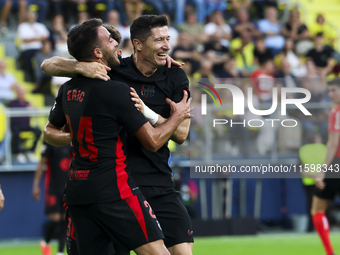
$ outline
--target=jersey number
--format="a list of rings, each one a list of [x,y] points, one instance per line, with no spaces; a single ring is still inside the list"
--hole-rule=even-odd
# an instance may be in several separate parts
[[[90,161],[93,162],[97,162],[98,150],[93,143],[92,121],[92,117],[81,117],[78,129],[77,136],[77,140],[79,144],[79,152],[82,157],[89,157]],[[68,115],[66,115],[66,119],[69,124],[70,130],[71,139],[73,139],[73,132],[72,128],[71,121]],[[85,143],[83,142],[85,137]],[[86,147],[85,149],[85,145],[86,143]]]

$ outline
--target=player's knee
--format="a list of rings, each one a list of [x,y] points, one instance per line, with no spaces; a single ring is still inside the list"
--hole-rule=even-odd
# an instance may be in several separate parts
[[[181,243],[168,248],[171,255],[192,255],[192,251],[193,243]]]

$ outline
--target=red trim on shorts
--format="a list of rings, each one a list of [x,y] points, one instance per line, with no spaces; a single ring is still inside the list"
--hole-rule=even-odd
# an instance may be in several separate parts
[[[148,241],[148,237],[146,227],[146,225],[142,209],[139,202],[138,198],[135,194],[135,196],[131,197],[125,199],[128,204],[134,213],[145,236],[147,241]]]
[[[126,163],[125,165],[126,157],[123,148],[123,144],[121,140],[120,135],[118,135],[118,139],[116,145],[116,169],[115,167],[117,179],[117,184],[121,199],[123,199],[134,196],[131,189],[127,182],[127,181],[129,177],[127,172],[126,171]]]

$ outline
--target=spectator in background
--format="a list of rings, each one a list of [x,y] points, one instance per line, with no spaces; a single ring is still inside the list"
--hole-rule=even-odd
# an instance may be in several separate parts
[[[250,76],[252,85],[253,85],[254,92],[258,97],[260,103],[268,103],[272,101],[272,90],[275,85],[275,81],[274,76],[275,67],[272,59],[268,58],[267,59],[263,58],[260,62],[260,67],[259,69],[254,71]]]
[[[205,25],[204,30],[205,33],[208,37],[208,42],[211,41],[220,41],[220,44],[226,47],[229,47],[229,42],[231,38],[231,35],[232,31],[229,25],[227,24],[226,23],[224,19],[221,11],[214,11],[210,16],[209,20],[211,21],[209,23]]]
[[[72,0],[53,0],[51,1],[52,7],[52,14],[53,16],[61,14],[64,18],[65,23],[67,24],[71,24],[75,22],[74,18],[78,16],[78,12],[84,11],[86,10],[81,10],[78,5],[82,5],[84,1]]]
[[[297,7],[294,8],[290,10],[290,14],[288,22],[283,26],[282,30],[282,34],[286,39],[290,39],[297,43],[298,41],[305,40],[310,38],[310,34],[308,29],[306,25],[301,21],[300,17],[300,13]]]
[[[269,48],[274,56],[280,52],[283,47],[285,42],[284,38],[281,34],[281,28],[278,22],[277,17],[277,9],[274,7],[268,7],[266,11],[266,18],[258,21],[257,25],[261,33],[266,36],[265,43],[266,43],[266,47]]]
[[[40,52],[36,55],[36,57],[34,61],[35,65],[36,79],[35,88],[32,92],[32,93],[36,93],[51,94],[51,88],[50,83],[52,78],[53,77],[49,75],[42,71],[40,67],[44,60],[52,57],[55,55],[52,49],[52,45],[50,41],[49,40],[45,40],[42,47]]]
[[[141,0],[125,0],[124,2],[123,0],[125,12],[127,16],[128,20],[128,25],[130,25],[133,21],[134,20],[142,15],[144,4],[145,3]],[[163,6],[161,2],[161,1],[156,0],[153,4],[155,4],[158,6]],[[159,12],[159,14],[163,13],[163,10]]]
[[[121,47],[122,55],[121,53],[122,58],[128,57],[132,55],[130,54],[133,54],[133,47],[132,43],[130,39],[124,39],[122,43],[122,49]]]
[[[21,56],[23,63],[23,67],[25,74],[25,81],[30,82],[35,82],[36,80],[32,62],[33,59],[42,47],[42,42],[48,38],[50,33],[49,32],[45,25],[37,22],[37,13],[30,11],[28,11],[27,16],[27,21],[23,23],[18,26],[18,37],[21,41]]]
[[[298,87],[296,81],[298,81],[294,78],[297,78],[291,73],[291,69],[290,64],[285,58],[281,64],[281,68],[275,74],[275,78],[278,78],[278,82],[282,87],[286,87],[293,88]],[[290,96],[289,94],[288,96]]]
[[[178,42],[177,46],[173,49],[172,55],[174,59],[182,60],[184,62],[190,62],[192,67],[192,72],[194,72],[198,69],[200,64],[199,62],[202,58],[201,54],[197,51],[189,36],[188,37],[186,32],[181,32],[178,38]]]
[[[2,191],[1,186],[0,184],[0,212],[2,210],[4,206],[5,198]]]
[[[35,201],[39,200],[41,196],[40,183],[45,167],[47,167],[45,178],[45,213],[48,217],[48,221],[44,225],[44,240],[40,242],[40,245],[43,255],[52,255],[51,248],[49,244],[52,238],[58,239],[58,251],[57,255],[63,255],[64,247],[65,246],[66,232],[65,210],[63,207],[63,194],[65,190],[65,185],[67,180],[67,176],[70,164],[70,147],[68,146],[55,147],[44,142],[43,147],[42,145],[41,159],[36,169],[33,182],[32,196]]]
[[[250,6],[252,1],[250,0],[230,0],[230,4],[231,4],[233,9],[235,10],[246,9],[244,10],[249,9]]]
[[[194,10],[196,10],[197,19],[198,23],[204,23],[205,21],[206,14],[205,5],[205,0],[176,0],[176,5],[175,22],[177,26],[181,26],[184,21],[184,17],[193,12],[195,13]]]
[[[122,39],[123,42],[125,39],[130,39],[130,30],[129,26],[123,26],[120,22],[120,16],[119,12],[115,10],[112,10],[108,12],[107,17],[107,24],[113,26],[121,33]]]
[[[13,4],[13,0],[4,0],[4,4],[3,4],[1,12],[0,25],[0,33],[5,34],[8,32],[7,23],[8,16],[11,10]],[[26,15],[26,9],[27,1],[25,0],[18,0],[18,24],[20,24],[23,22],[24,22]]]
[[[318,73],[315,65],[312,59],[307,59],[306,64],[307,72],[305,76],[302,77],[304,78],[320,78],[320,74]]]
[[[245,30],[240,33],[240,37],[235,39],[231,41],[230,50],[231,48],[231,54],[236,60],[236,64],[237,68],[242,69],[247,73],[249,73],[253,71],[254,70],[253,66],[254,60],[254,51],[255,47],[251,39],[251,31],[249,30]]]
[[[206,42],[207,38],[206,34],[204,32],[204,27],[201,23],[197,23],[197,15],[196,13],[192,11],[193,12],[188,12],[186,16],[186,22],[178,27],[181,32],[184,32],[189,36],[191,41],[194,42],[195,45],[202,44]]]
[[[89,19],[89,15],[88,12],[84,11],[80,11],[82,12],[78,12],[77,19],[77,23],[74,24],[70,26],[70,31],[74,26],[79,25],[81,24]]]
[[[317,21],[312,24],[308,25],[309,30],[312,38],[316,37],[318,33],[323,33],[324,39],[325,44],[330,46],[330,47],[334,49],[337,35],[336,30],[326,23],[325,19],[323,14],[318,14],[316,20]]]
[[[10,73],[6,72],[6,65],[5,61],[1,60],[0,61],[0,103],[1,101],[5,104],[8,104],[13,98],[13,91],[15,91],[19,86],[16,81],[14,77]]]
[[[266,47],[265,40],[265,36],[261,35],[257,38],[257,39],[255,43],[255,48],[253,53],[254,55],[254,64],[255,66],[259,66],[262,59],[273,59],[273,55],[271,51]]]
[[[200,68],[197,72],[194,73],[192,77],[195,79],[201,81],[199,82],[207,83],[214,84],[215,79],[215,75],[212,70],[213,70],[213,64],[210,60],[206,59],[204,59],[201,61]]]
[[[213,71],[216,75],[217,74],[223,70],[223,66],[225,62],[229,59],[229,50],[227,47],[223,46],[219,40],[214,40],[216,41],[211,40],[204,45],[204,49],[203,56],[209,60],[213,63]]]
[[[63,16],[59,14],[59,15],[54,16],[54,17],[52,21],[52,27],[50,37],[52,44],[52,48],[57,56],[66,57],[70,57],[69,52],[68,54],[67,39],[67,34],[68,32],[66,28]]]
[[[314,37],[315,47],[308,52],[306,56],[306,57],[311,59],[314,63],[319,74],[321,78],[325,78],[331,72],[333,68],[332,57],[332,49],[331,49],[327,47],[326,49],[323,39],[323,33],[319,33]]]
[[[218,77],[223,78],[241,78],[245,75],[243,75],[241,70],[237,68],[236,61],[237,60],[233,57],[232,56],[229,60],[224,63],[224,67],[222,71],[218,74]]]
[[[265,16],[265,10],[271,7],[277,9],[277,0],[252,0],[252,5],[255,9],[255,19],[263,19]]]
[[[16,159],[19,163],[26,163],[26,158],[24,154],[24,150],[21,145],[20,133],[23,131],[29,131],[33,132],[35,137],[32,147],[26,150],[26,155],[30,162],[36,162],[36,158],[34,154],[37,144],[41,134],[41,130],[39,128],[30,126],[30,119],[27,115],[27,117],[12,117],[11,120],[12,142],[12,150],[15,155]],[[16,90],[17,94],[17,99],[11,102],[9,105],[10,108],[28,108],[32,106],[25,100],[25,90],[20,87]]]
[[[247,9],[243,8],[241,9],[237,9],[236,16],[237,19],[235,24],[232,29],[233,31],[233,38],[241,37],[240,36],[240,34],[245,31],[249,31],[250,32],[252,37],[258,37],[260,34],[259,30],[257,29],[255,24],[249,20],[249,14]]]
[[[290,66],[290,72],[296,77],[304,77],[307,73],[307,68],[302,62],[296,53],[294,46],[293,39],[289,38],[285,40],[285,45],[283,49],[277,56],[277,57],[279,61],[279,65],[283,63],[283,61],[287,60]]]

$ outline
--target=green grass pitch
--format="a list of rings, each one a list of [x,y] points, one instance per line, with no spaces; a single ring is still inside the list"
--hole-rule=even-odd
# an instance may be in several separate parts
[[[320,240],[315,232],[314,234],[262,234],[254,236],[228,237],[196,238],[195,241],[193,253],[195,255],[321,255],[325,254]],[[37,255],[41,254],[38,241],[22,242],[19,241],[15,242],[0,242],[0,255]],[[332,233],[331,236],[335,251],[340,255],[340,233]],[[53,246],[53,254],[57,253],[57,247],[55,243]],[[135,254],[132,251],[131,254]]]

